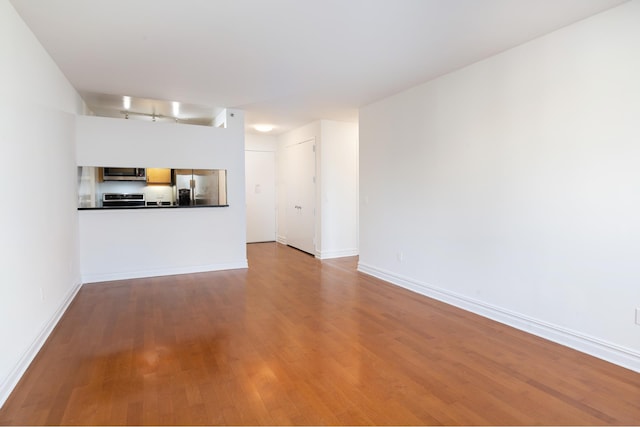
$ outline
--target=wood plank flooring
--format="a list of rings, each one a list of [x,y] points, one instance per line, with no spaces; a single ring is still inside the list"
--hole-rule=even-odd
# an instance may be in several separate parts
[[[249,269],[93,284],[84,286],[0,412],[0,424],[39,425],[405,425],[536,425],[631,425],[640,423],[640,374],[616,366],[391,285],[355,271],[356,258],[322,261],[280,244],[248,244]]]

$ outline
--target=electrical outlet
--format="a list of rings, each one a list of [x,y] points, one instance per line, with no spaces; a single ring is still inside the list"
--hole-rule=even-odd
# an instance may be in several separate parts
[[[640,308],[636,308],[635,313],[635,323],[638,325],[640,325]]]
[[[401,251],[397,253],[397,260],[401,263],[403,262],[404,256],[403,252]]]
[[[40,292],[40,295],[41,301],[44,301],[45,297],[43,288],[41,287],[39,288]]]

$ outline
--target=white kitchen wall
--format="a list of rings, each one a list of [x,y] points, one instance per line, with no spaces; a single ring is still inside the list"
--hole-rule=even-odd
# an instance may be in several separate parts
[[[77,163],[82,166],[110,166],[137,167],[149,165],[158,168],[230,169],[227,165],[231,164],[237,167],[238,158],[242,158],[244,152],[243,111],[227,110],[227,115],[234,115],[228,119],[227,128],[168,123],[164,123],[91,116],[81,116],[77,118]],[[238,171],[234,170],[230,173],[235,175]]]
[[[0,0],[0,176],[3,184],[2,195],[4,206],[0,214],[2,253],[0,260],[0,369],[0,406],[4,402],[79,288],[80,280],[78,258],[74,124],[75,114],[82,112],[84,106],[79,96],[7,0]]]
[[[287,187],[286,183],[287,169],[285,150],[288,146],[315,138],[316,146],[316,257],[323,259],[358,255],[358,127],[357,123],[347,123],[321,119],[286,133],[278,137],[277,169],[278,191],[278,222],[277,237],[279,242],[286,243],[286,195]]]
[[[360,109],[360,270],[634,369],[640,372],[640,325],[634,324],[635,311],[640,305],[640,167],[640,2],[636,0],[422,85]]]
[[[138,210],[81,211],[79,217],[82,282],[92,282],[247,267],[245,217],[244,120],[242,111],[227,110],[227,128],[220,128],[169,123],[159,123],[79,115],[76,128],[77,160],[79,166],[147,166],[169,168],[227,169],[227,207],[215,207]]]

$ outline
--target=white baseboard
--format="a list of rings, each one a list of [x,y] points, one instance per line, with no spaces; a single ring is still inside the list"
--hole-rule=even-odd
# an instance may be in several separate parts
[[[287,243],[287,241],[286,236],[278,235],[276,237],[276,241],[279,243],[286,245]]]
[[[359,262],[358,271],[426,296],[449,304],[549,340],[640,373],[640,353],[581,333],[536,319],[479,301],[468,297],[407,278],[388,271],[365,264]]]
[[[248,264],[246,258],[242,261],[195,266],[149,270],[144,270],[98,274],[89,274],[81,276],[83,283],[92,283],[141,278],[164,276],[195,273],[248,268]]]
[[[357,256],[359,252],[357,248],[353,248],[351,249],[347,249],[327,251],[319,251],[316,256],[317,258],[322,259],[326,259],[339,258],[344,257]]]
[[[44,326],[36,338],[22,356],[8,376],[4,379],[0,385],[0,408],[2,407],[19,381],[26,371],[31,363],[38,353],[64,313],[77,294],[81,287],[81,283],[77,283],[71,288],[65,296],[61,304],[50,319]]]

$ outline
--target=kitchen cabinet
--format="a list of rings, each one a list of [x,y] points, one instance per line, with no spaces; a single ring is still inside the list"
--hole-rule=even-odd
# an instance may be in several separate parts
[[[171,169],[165,168],[147,168],[146,170],[147,180],[147,184],[164,184],[166,185],[171,184]]]

